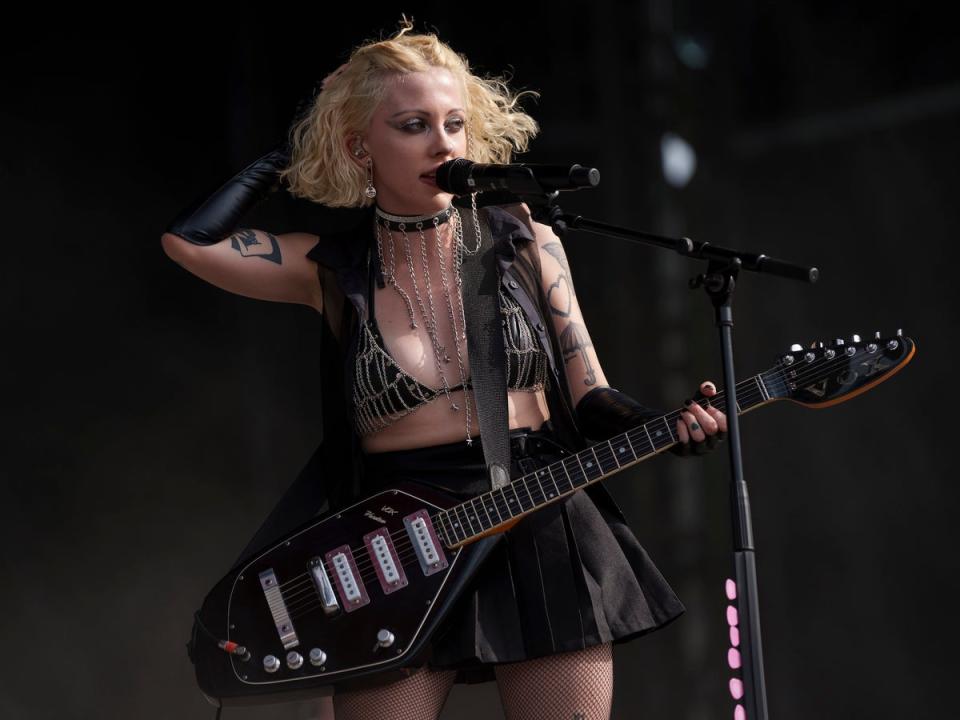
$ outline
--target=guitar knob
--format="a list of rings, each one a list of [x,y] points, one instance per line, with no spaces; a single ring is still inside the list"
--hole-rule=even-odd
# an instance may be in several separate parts
[[[295,670],[301,667],[304,659],[302,655],[295,651],[291,651],[286,655],[286,660],[287,666],[291,669]]]
[[[265,671],[269,673],[273,673],[280,669],[280,660],[276,656],[270,655],[266,655],[263,659],[263,666]]]
[[[390,647],[395,642],[395,637],[393,633],[387,629],[384,628],[379,630],[377,634],[377,645],[382,648]]]
[[[327,654],[322,650],[318,648],[312,648],[309,654],[310,663],[315,666],[323,666],[327,659]]]

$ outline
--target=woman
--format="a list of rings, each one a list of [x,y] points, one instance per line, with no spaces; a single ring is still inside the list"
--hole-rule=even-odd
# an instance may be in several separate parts
[[[346,63],[328,77],[312,105],[294,125],[288,142],[249,166],[203,202],[182,212],[161,238],[166,254],[191,272],[228,291],[255,298],[305,304],[324,314],[332,346],[326,353],[334,369],[324,386],[325,420],[321,465],[328,507],[337,507],[402,478],[433,485],[466,499],[489,489],[470,377],[461,269],[465,257],[493,246],[500,261],[499,305],[503,320],[512,474],[522,474],[584,446],[584,436],[599,441],[661,415],[609,387],[584,323],[561,242],[548,227],[533,221],[525,204],[478,207],[476,194],[461,209],[436,185],[435,171],[444,162],[461,156],[477,162],[509,162],[513,151],[523,151],[538,129],[502,81],[474,77],[464,59],[432,35],[417,35],[407,22],[394,37],[357,48]],[[435,718],[454,681],[496,679],[507,718],[607,718],[612,700],[612,645],[663,626],[684,609],[628,528],[621,513],[599,483],[528,516],[506,532],[432,640],[430,662],[401,681],[369,689],[339,689],[334,698],[337,720],[378,717]],[[355,230],[328,236],[236,228],[241,216],[282,180],[294,196],[331,207],[366,207]],[[727,429],[722,412],[690,401],[674,427],[677,454],[701,453],[713,447]],[[295,520],[277,509],[248,548],[253,551]],[[333,469],[348,468],[347,482],[335,487]],[[306,504],[291,490],[286,507]],[[700,386],[704,397],[717,393],[711,382]]]

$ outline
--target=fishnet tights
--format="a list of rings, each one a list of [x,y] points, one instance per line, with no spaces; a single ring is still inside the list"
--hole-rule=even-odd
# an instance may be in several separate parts
[[[612,702],[613,680],[612,653],[610,643],[528,661],[500,665],[494,668],[499,691],[507,720],[609,720]],[[455,679],[455,671],[435,672],[425,668],[410,676],[386,686],[334,695],[335,720],[375,720],[381,718],[396,720],[437,720]]]
[[[411,675],[388,685],[345,693],[335,693],[334,698],[334,720],[378,720],[382,718],[393,720],[435,720],[439,715],[455,679],[456,671],[434,671],[424,668]]]
[[[583,650],[558,654],[523,662],[500,665],[495,668],[498,687],[507,720],[609,720],[611,709],[613,689],[612,649],[610,644],[591,646]]]

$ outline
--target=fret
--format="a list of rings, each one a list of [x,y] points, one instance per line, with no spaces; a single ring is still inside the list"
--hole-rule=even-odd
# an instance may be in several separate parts
[[[457,521],[454,526],[460,528],[464,535],[464,539],[470,535],[475,534],[475,530],[469,524],[469,520],[462,503],[454,507]]]
[[[581,453],[577,453],[575,456],[577,460],[579,468],[584,478],[584,485],[589,484],[590,480],[590,477],[587,471],[582,458],[581,457]]]
[[[585,463],[581,459],[581,466],[584,466],[586,475],[590,483],[601,478],[605,474],[593,446],[579,454],[584,454]],[[587,454],[592,455],[592,459]]]
[[[553,485],[556,494],[551,497],[556,497],[562,495],[564,491],[560,489],[555,477],[549,467],[550,466],[545,466],[537,471],[541,477],[549,477],[550,481]]]
[[[570,478],[572,483],[577,487],[587,484],[587,481],[580,464],[578,455],[575,455],[562,461],[565,470]],[[576,464],[572,468],[567,465],[570,460],[576,461]]]
[[[461,505],[467,525],[464,527],[469,527],[471,535],[479,534],[480,530],[479,520],[471,510],[471,506],[469,501],[460,504]]]
[[[761,393],[761,397],[763,397],[765,401],[769,401],[770,397],[769,393],[766,388],[761,375],[758,375],[753,378],[756,382]]]
[[[672,442],[677,442],[678,440],[668,422],[667,421],[665,416],[660,418],[667,431]],[[659,438],[663,431],[656,431],[655,435]]]
[[[570,487],[567,489],[560,490],[557,481],[557,479],[553,472],[551,463],[546,468],[554,482],[555,486],[557,486],[561,493],[562,494],[570,491],[571,490],[575,489],[568,477],[565,476],[560,478],[562,482],[566,478],[566,483]]]
[[[448,534],[453,542],[451,544],[455,544],[461,540],[465,539],[466,535],[463,531],[458,533],[457,529],[454,525],[454,521],[451,517],[449,511],[444,511],[443,513],[446,526],[448,530]]]
[[[503,523],[503,517],[499,509],[496,504],[492,491],[486,493],[481,497],[486,497],[490,499],[483,502],[487,509],[488,515],[491,507],[497,514],[498,521],[493,521],[492,524],[496,524],[499,522]]]
[[[626,458],[627,464],[638,458],[629,439],[628,433],[625,433],[617,437],[621,439],[615,446],[612,443],[611,446],[614,450],[619,465],[623,466],[624,463],[620,462],[620,458]],[[627,458],[627,453],[628,449],[631,457]]]
[[[517,492],[517,487],[518,483],[522,483],[523,479],[518,480],[511,483],[510,486],[513,490],[514,495],[517,503],[521,511],[524,512],[532,508],[532,504],[529,508],[525,506],[522,500]]]
[[[537,472],[530,474],[536,481],[542,495],[543,501],[545,501],[555,496],[555,490],[551,491],[544,487],[541,476]]]
[[[524,487],[526,488],[532,507],[536,507],[541,504],[545,496],[543,489],[538,480],[535,474],[529,474],[524,477]],[[531,480],[534,484],[534,489],[539,490],[539,497],[534,496],[533,491],[531,488]]]
[[[440,511],[432,520],[435,527],[441,535],[444,542],[449,548],[452,544],[448,531],[443,522],[446,516],[445,511]]]
[[[470,499],[470,505],[474,512],[477,521],[482,531],[488,529],[488,527],[484,527],[482,516],[477,510],[476,502],[478,498],[476,497]],[[481,501],[480,506],[486,515],[487,514],[486,509]],[[490,526],[493,524],[488,514],[487,516],[487,520]]]
[[[620,462],[617,458],[617,454],[613,450],[613,444],[607,439],[607,447],[610,448],[610,456],[617,465],[615,469],[620,470]]]
[[[605,447],[597,445],[591,447],[604,475],[610,474],[616,471],[620,466],[615,456],[612,452],[612,446],[607,442]],[[611,457],[606,457],[609,451]],[[598,447],[601,448],[601,452],[597,451]],[[602,454],[603,459],[600,458]]]
[[[570,474],[569,469],[566,464],[566,463],[569,458],[561,460],[554,464],[560,466],[563,470],[568,482],[572,488],[577,487],[573,479]]]
[[[656,451],[656,445],[655,445],[647,427],[645,423],[643,427],[647,440],[647,441],[650,446],[652,452]]]

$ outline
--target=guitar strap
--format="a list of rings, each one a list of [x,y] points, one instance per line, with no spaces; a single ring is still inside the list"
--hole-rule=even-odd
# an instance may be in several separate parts
[[[467,248],[477,247],[476,232],[481,232],[482,243],[477,254],[464,254],[462,269],[463,296],[469,364],[483,451],[492,488],[497,489],[509,483],[510,451],[508,434],[509,426],[507,412],[507,375],[499,298],[500,279],[495,246],[489,226],[484,215],[463,208],[463,243]],[[479,215],[479,228],[473,222]]]

